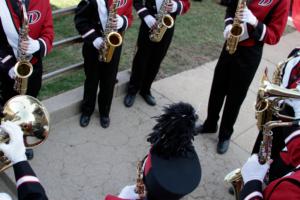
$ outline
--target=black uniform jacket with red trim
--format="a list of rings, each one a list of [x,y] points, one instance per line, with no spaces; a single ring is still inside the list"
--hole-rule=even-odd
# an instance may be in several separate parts
[[[239,45],[244,46],[252,46],[258,42],[265,43],[272,45],[278,43],[285,29],[287,21],[289,10],[290,0],[248,0],[248,7],[256,17],[258,20],[258,24],[256,28],[248,24],[247,26],[249,38],[244,41],[240,42]],[[225,25],[232,24],[234,19],[238,0],[235,0],[228,6],[225,17]]]
[[[40,183],[34,172],[27,161],[23,161],[13,165],[17,186],[18,196],[18,200],[46,200],[48,199],[45,191],[43,187]]]
[[[284,199],[291,200],[296,200],[300,199],[300,129],[290,135],[285,140],[286,147],[280,152],[280,157],[284,165],[289,166],[295,169],[283,177],[271,182],[262,193],[262,185],[261,181],[255,180],[250,181],[246,183],[242,190],[241,195],[241,200],[262,200],[260,199],[269,200],[280,200]]]
[[[29,21],[29,31],[28,35],[33,39],[38,40],[40,44],[40,50],[33,55],[31,62],[34,64],[37,62],[37,59],[40,59],[44,56],[51,51],[54,38],[53,22],[52,17],[52,13],[50,4],[49,0],[25,0],[26,4],[28,17]],[[13,48],[8,41],[9,36],[5,33],[12,32],[16,32],[16,34],[19,34],[19,30],[22,23],[22,17],[20,7],[17,2],[20,2],[17,0],[2,0],[4,7],[7,7],[7,15],[2,13],[0,21],[0,57],[3,59],[10,55],[10,56],[15,57],[13,52]],[[13,24],[7,28],[10,20]],[[18,43],[18,40],[14,40],[13,43]],[[8,30],[10,29],[16,29],[14,30]],[[17,46],[15,44],[15,49]],[[3,26],[7,26],[6,28]],[[3,10],[0,11],[3,12]]]
[[[134,8],[136,9],[137,13],[142,20],[144,19],[144,17],[150,14],[150,15],[155,16],[156,13],[157,15],[157,7],[156,2],[157,0],[134,0]],[[182,15],[186,13],[190,8],[190,4],[189,0],[174,0],[177,4],[177,8],[176,12],[171,14],[173,18],[176,18],[176,15]],[[159,1],[161,0],[158,0]]]
[[[75,22],[76,28],[84,40],[84,42],[92,43],[97,37],[103,37],[103,31],[104,33],[103,27],[106,27],[101,24],[100,15],[98,11],[99,0],[81,0],[76,10],[75,18]],[[125,31],[129,27],[132,25],[133,18],[132,11],[132,0],[119,0],[117,8],[117,14],[123,18],[123,26],[117,31],[121,33]],[[108,12],[113,1],[114,0],[104,0]]]

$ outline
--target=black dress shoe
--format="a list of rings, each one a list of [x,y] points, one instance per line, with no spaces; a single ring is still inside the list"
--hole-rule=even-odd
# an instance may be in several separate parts
[[[83,114],[82,114],[80,118],[80,125],[81,127],[85,127],[88,126],[88,125],[90,121],[90,116]]]
[[[127,94],[125,97],[123,102],[126,107],[131,107],[134,103],[136,95],[134,94]]]
[[[100,115],[100,123],[101,127],[105,128],[109,127],[110,123],[110,118],[108,117],[101,117]]]
[[[218,154],[222,154],[226,153],[229,147],[230,141],[231,140],[226,140],[222,141],[219,141],[217,145],[217,152]]]
[[[34,156],[34,154],[33,149],[26,149],[25,154],[27,158],[27,160],[32,160]]]
[[[196,128],[196,135],[201,134],[205,134],[216,133],[218,129],[218,126],[212,127],[208,127],[204,125],[206,124],[199,124],[201,125],[197,125]]]
[[[141,95],[147,104],[151,106],[155,106],[156,105],[156,101],[154,97],[150,94],[142,94],[141,92],[140,96]]]

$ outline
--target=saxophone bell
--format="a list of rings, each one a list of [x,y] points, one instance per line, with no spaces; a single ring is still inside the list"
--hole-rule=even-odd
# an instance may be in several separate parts
[[[229,36],[227,40],[227,44],[226,49],[227,50],[229,54],[234,54],[237,48],[240,38],[244,33],[244,29],[242,25],[238,23],[239,24],[234,24],[230,32]]]
[[[240,38],[244,33],[244,28],[241,24],[239,18],[238,20],[239,9],[244,8],[246,5],[246,0],[239,0],[235,14],[234,20],[233,23],[229,36],[227,40],[226,46],[226,50],[227,50],[229,54],[234,54],[237,48]]]
[[[105,47],[101,49],[105,49],[105,51],[99,54],[99,60],[104,62],[109,63],[111,60],[114,53],[115,48],[121,45],[123,40],[121,34],[113,31],[114,32],[110,32],[107,36],[107,42],[103,45],[105,45]]]
[[[174,20],[172,16],[168,14],[167,14],[163,16],[160,23],[158,23],[156,27],[153,29],[152,29],[150,34],[149,37],[152,42],[160,42],[166,31],[168,29],[172,28],[174,25]]]
[[[17,62],[14,67],[14,71],[16,75],[14,86],[14,90],[18,92],[20,94],[26,94],[27,89],[28,85],[28,79],[31,75],[33,71],[33,67],[31,63],[29,61],[25,60],[21,60]]]

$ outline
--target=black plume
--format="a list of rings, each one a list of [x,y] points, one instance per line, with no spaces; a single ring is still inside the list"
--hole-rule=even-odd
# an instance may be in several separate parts
[[[164,157],[176,156],[185,154],[189,151],[193,149],[192,141],[194,138],[195,128],[195,124],[197,117],[195,110],[191,105],[187,103],[179,102],[168,106],[163,109],[164,113],[161,115],[156,117],[157,124],[153,128],[153,132],[148,135],[147,141],[152,144],[152,151]]]

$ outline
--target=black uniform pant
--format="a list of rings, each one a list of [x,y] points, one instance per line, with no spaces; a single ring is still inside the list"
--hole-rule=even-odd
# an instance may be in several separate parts
[[[99,111],[101,116],[108,117],[110,111],[113,95],[114,87],[116,82],[116,78],[117,74],[121,51],[121,47],[116,48],[113,55],[111,62],[107,63],[101,62],[100,63],[98,59],[99,55],[98,50],[91,45],[85,43],[83,46],[84,68],[85,73],[86,77],[84,85],[84,93],[82,105],[82,113],[91,116],[95,108],[98,86],[100,89],[98,96],[98,101]]]
[[[144,94],[150,94],[151,86],[159,70],[160,65],[166,54],[172,40],[173,35],[174,31],[174,26],[170,29],[167,30],[160,42],[154,42],[150,41],[149,36],[149,29],[143,20],[139,30],[139,32],[137,43],[137,51],[134,58],[132,66],[132,72],[128,88],[128,94],[135,94],[139,91]]]
[[[261,60],[262,52],[263,48],[261,44],[250,47],[239,46],[235,54],[231,55],[226,51],[226,42],[225,44],[215,69],[210,94],[208,106],[208,114],[206,119],[204,125],[210,127],[216,127],[219,119],[219,114],[224,102],[225,102],[219,133],[219,140],[221,141],[228,140],[231,136],[233,132],[233,127],[235,123],[241,106],[246,96],[249,87]]]
[[[291,167],[284,164],[280,157],[280,153],[285,146],[286,146],[285,141],[285,140],[290,134],[299,129],[298,127],[279,127],[272,129],[273,135],[273,137],[271,151],[271,157],[273,161],[270,167],[269,174],[269,180],[272,181],[285,175],[291,170]],[[261,131],[260,131],[257,138],[254,146],[252,152],[252,154],[256,153],[257,154],[259,153],[260,147],[261,142],[263,138],[263,135]],[[292,107],[287,104],[285,104],[285,108],[281,113],[281,114],[289,116],[294,117],[294,111]],[[274,117],[271,119],[275,121],[280,120],[274,116]]]
[[[4,67],[4,64],[0,65],[0,79],[1,83],[0,86],[0,90],[2,98],[3,98],[1,103],[0,101],[0,104],[5,104],[5,102],[14,96],[18,95],[18,93],[13,89],[14,87],[15,80],[10,78],[8,74],[8,72],[11,66],[14,66],[14,61],[10,63],[6,63]],[[41,88],[42,82],[42,75],[43,71],[42,62],[40,59],[36,64],[33,65],[33,72],[31,76],[29,77],[28,82],[28,87],[27,92],[26,94],[34,97],[38,97],[37,96]]]

